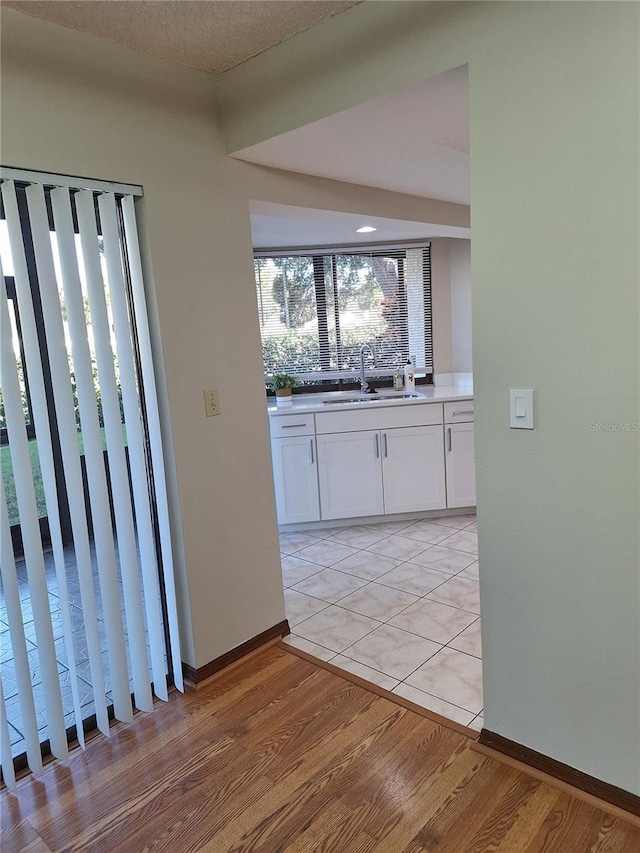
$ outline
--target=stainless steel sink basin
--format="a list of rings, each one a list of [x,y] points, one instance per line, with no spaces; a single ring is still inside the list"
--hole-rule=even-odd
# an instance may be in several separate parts
[[[380,396],[381,399],[407,399],[418,398],[422,396],[418,393],[388,394],[381,393]]]
[[[417,393],[395,394],[386,394],[382,393],[378,394],[361,395],[350,397],[339,397],[322,400],[323,404],[330,404],[334,405],[341,404],[367,403],[394,400],[399,400],[417,398],[421,396]]]
[[[343,404],[364,403],[375,402],[383,398],[378,398],[374,396],[364,396],[358,397],[334,399],[328,399],[322,400],[323,404]]]

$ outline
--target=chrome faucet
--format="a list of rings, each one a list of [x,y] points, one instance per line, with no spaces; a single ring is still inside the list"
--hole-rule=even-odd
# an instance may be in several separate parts
[[[365,343],[360,349],[359,353],[360,357],[360,393],[364,394],[369,393],[368,384],[366,380],[364,356],[365,350],[369,350],[374,362],[374,367],[376,364],[375,353],[370,345]]]

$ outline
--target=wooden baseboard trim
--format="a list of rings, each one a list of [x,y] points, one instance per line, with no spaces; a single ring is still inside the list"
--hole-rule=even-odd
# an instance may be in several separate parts
[[[474,748],[499,760],[506,758],[520,770],[524,766],[549,782],[564,790],[569,789],[572,794],[593,805],[632,822],[636,825],[640,825],[640,797],[596,778],[516,742],[483,728],[477,743]]]
[[[196,690],[202,687],[203,683],[231,665],[238,662],[267,645],[277,642],[283,637],[288,635],[290,631],[288,620],[285,619],[217,658],[197,669],[183,662],[182,667],[184,681],[188,689]]]
[[[446,727],[474,741],[478,738],[478,732],[440,715],[410,701],[401,696],[389,691],[336,666],[313,656],[287,643],[278,642],[278,647],[293,654],[348,681],[398,705],[414,712],[438,724]]]

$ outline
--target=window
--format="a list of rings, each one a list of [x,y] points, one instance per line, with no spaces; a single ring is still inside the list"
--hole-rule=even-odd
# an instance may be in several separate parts
[[[418,373],[433,374],[431,315],[430,249],[427,245],[349,253],[324,251],[320,254],[259,255],[254,260],[265,377],[286,371],[308,384],[354,378],[360,367],[360,349],[366,342],[375,352],[375,364],[369,358],[368,367],[372,375],[389,376],[411,356]]]

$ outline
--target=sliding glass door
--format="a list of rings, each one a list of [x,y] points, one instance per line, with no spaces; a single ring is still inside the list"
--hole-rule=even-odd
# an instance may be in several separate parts
[[[32,771],[41,768],[41,745],[64,758],[70,736],[84,742],[84,729],[91,724],[108,733],[110,717],[131,721],[134,709],[151,711],[154,696],[166,699],[168,679],[182,687],[170,532],[158,409],[134,207],[141,190],[57,178],[27,179],[3,169],[0,250],[2,293],[0,297],[1,362],[0,449],[2,466],[0,631],[2,678],[0,728],[3,774],[10,785],[12,778],[11,756],[23,752]]]

